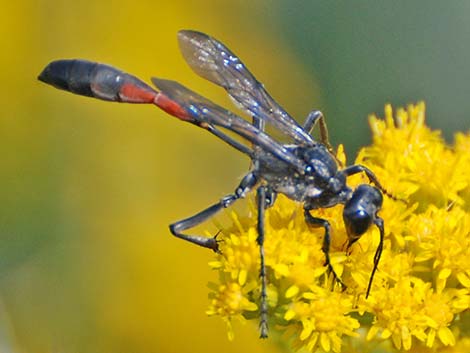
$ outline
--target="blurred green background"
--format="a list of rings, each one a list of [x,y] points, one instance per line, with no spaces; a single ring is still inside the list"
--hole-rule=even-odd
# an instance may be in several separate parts
[[[237,325],[235,342],[228,342],[223,321],[203,314],[208,303],[206,283],[216,278],[207,265],[213,254],[170,237],[167,224],[190,215],[232,190],[248,167],[248,160],[205,132],[171,118],[153,107],[112,104],[63,93],[38,82],[35,77],[49,61],[60,58],[82,58],[109,63],[147,80],[151,75],[175,79],[219,102],[230,105],[223,91],[195,76],[184,63],[177,48],[176,31],[184,28],[201,30],[221,40],[237,53],[280,103],[301,122],[311,109],[321,109],[326,115],[333,144],[344,143],[351,159],[359,146],[369,143],[367,113],[382,112],[384,103],[403,104],[423,99],[427,102],[429,124],[444,131],[449,139],[455,130],[468,130],[470,106],[470,2],[416,1],[188,1],[2,1],[0,15],[1,47],[0,196],[0,352],[148,352],[272,352],[278,349],[275,340],[259,341],[255,325]]]

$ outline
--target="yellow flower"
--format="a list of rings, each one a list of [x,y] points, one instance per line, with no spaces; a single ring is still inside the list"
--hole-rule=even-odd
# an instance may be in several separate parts
[[[404,277],[391,288],[382,287],[377,291],[372,299],[362,304],[367,311],[375,314],[374,322],[367,335],[367,339],[372,339],[378,336],[383,339],[391,338],[396,348],[407,350],[411,349],[413,337],[429,347],[434,346],[436,335],[443,345],[455,345],[455,339],[448,326],[451,322],[455,312],[459,312],[454,303],[460,300],[460,295],[466,296],[466,290],[461,293],[454,289],[447,290],[442,293],[436,293],[431,287],[431,283],[426,283],[418,278]]]
[[[325,257],[322,249],[324,228],[310,228],[304,220],[303,207],[280,194],[274,206],[266,211],[265,259],[267,272],[270,334],[281,332],[293,342],[294,347],[314,351],[379,352],[468,352],[470,346],[470,134],[457,133],[453,147],[447,145],[438,131],[433,131],[425,125],[425,107],[423,102],[397,110],[394,116],[391,106],[386,106],[384,120],[372,115],[369,120],[373,135],[373,144],[360,150],[355,163],[367,166],[375,173],[390,195],[384,195],[384,203],[379,215],[385,222],[384,248],[368,299],[365,294],[373,265],[373,260],[379,241],[379,231],[372,226],[350,249],[346,249],[347,235],[342,218],[342,206],[316,210],[312,214],[330,221],[332,235],[330,253],[332,266],[346,287],[342,288],[325,268]],[[211,301],[208,314],[221,316],[229,325],[229,335],[233,336],[232,319],[259,321],[260,280],[255,207],[246,217],[231,211],[229,225],[223,227],[219,236],[221,253],[209,265],[219,273],[219,282],[211,284]],[[351,188],[369,181],[365,175],[355,175],[347,179]],[[339,161],[346,163],[341,145],[336,153]]]
[[[310,292],[306,291],[300,296],[295,295],[291,303],[287,305],[287,310],[284,315],[284,320],[286,320],[288,329],[288,334],[294,337],[294,346],[300,348],[305,346],[310,352],[319,346],[326,352],[332,350],[336,352],[340,351],[342,335],[355,336],[359,336],[353,331],[360,326],[358,320],[347,315],[352,311],[353,304],[350,296],[343,293],[333,292],[320,287],[316,286]]]

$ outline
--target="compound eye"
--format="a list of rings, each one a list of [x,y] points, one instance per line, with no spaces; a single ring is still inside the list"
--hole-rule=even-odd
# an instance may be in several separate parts
[[[370,225],[372,221],[372,217],[363,210],[358,210],[352,213],[349,212],[344,214],[344,220],[347,230],[348,234],[351,236],[357,236],[361,235],[366,232]]]

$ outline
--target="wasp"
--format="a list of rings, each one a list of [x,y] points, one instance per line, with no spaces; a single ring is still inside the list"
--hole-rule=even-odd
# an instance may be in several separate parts
[[[206,221],[252,191],[256,190],[257,218],[257,241],[260,259],[260,338],[266,338],[268,334],[267,282],[264,251],[265,227],[265,210],[273,205],[278,194],[283,194],[293,200],[303,204],[305,221],[313,227],[322,227],[324,232],[322,249],[325,255],[325,265],[338,281],[342,283],[331,265],[329,252],[331,235],[330,222],[311,213],[314,210],[344,204],[343,219],[348,235],[348,248],[354,243],[374,224],[378,229],[380,236],[366,293],[368,297],[382,252],[384,237],[384,220],[377,215],[383,204],[383,194],[387,194],[372,171],[365,166],[357,164],[344,167],[338,162],[329,143],[327,126],[323,114],[317,110],[310,112],[302,126],[297,123],[270,95],[236,55],[219,41],[203,33],[190,30],[183,30],[177,33],[180,49],[185,60],[196,74],[224,88],[237,106],[251,117],[249,121],[214,103],[177,82],[155,77],[151,79],[157,90],[151,87],[136,77],[108,65],[82,60],[59,60],[49,63],[37,78],[57,88],[80,95],[115,102],[153,104],[172,116],[206,130],[251,159],[251,166],[234,191],[200,212],[188,218],[175,222],[169,226],[171,233],[177,237],[213,251],[219,252],[217,236],[209,237],[186,233],[192,228]],[[347,177],[364,172],[371,184],[362,184],[353,189],[347,185]],[[290,143],[284,143],[267,133],[266,124],[279,132]],[[320,133],[319,141],[313,138],[311,132],[317,125]]]

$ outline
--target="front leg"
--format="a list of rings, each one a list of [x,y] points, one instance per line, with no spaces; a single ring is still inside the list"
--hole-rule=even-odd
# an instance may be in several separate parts
[[[251,172],[245,176],[240,183],[233,194],[230,194],[224,197],[218,202],[193,216],[174,223],[169,226],[171,233],[177,237],[203,247],[211,249],[216,252],[218,252],[218,245],[216,237],[217,235],[211,238],[197,235],[188,235],[181,232],[194,227],[213,217],[221,210],[230,206],[237,200],[244,197],[257,183],[257,177]]]
[[[342,172],[347,176],[349,176],[363,172],[365,173],[369,180],[369,182],[373,183],[380,191],[389,197],[394,200],[398,200],[397,197],[396,197],[386,190],[381,184],[376,176],[370,169],[365,166],[358,164],[354,165],[352,165],[345,168]]]
[[[310,225],[317,227],[323,227],[325,231],[323,239],[323,244],[322,249],[325,255],[325,264],[328,268],[328,269],[333,275],[336,281],[340,283],[343,288],[346,288],[345,284],[344,284],[336,273],[331,263],[329,254],[331,238],[330,233],[331,228],[329,222],[325,219],[314,217],[310,214],[310,210],[304,208],[304,214],[306,222]]]

